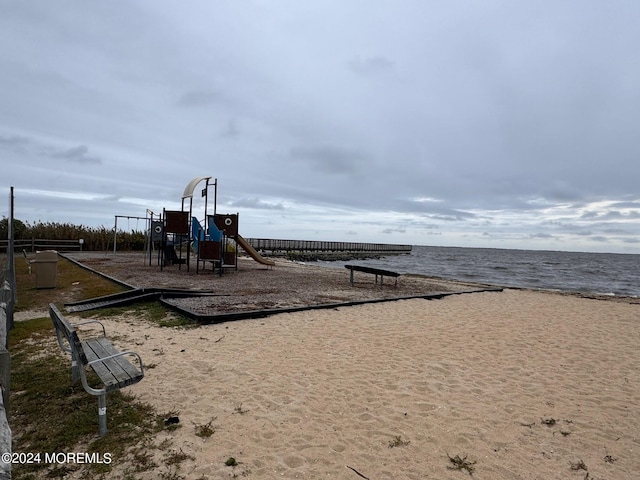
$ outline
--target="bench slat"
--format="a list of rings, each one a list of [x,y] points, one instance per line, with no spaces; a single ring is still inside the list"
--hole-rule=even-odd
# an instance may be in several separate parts
[[[130,385],[140,380],[143,376],[141,370],[128,360],[127,356],[123,355],[118,357],[110,359],[106,363],[107,367],[111,370],[112,374],[117,378],[120,385],[125,386]],[[100,337],[96,339],[105,353],[100,358],[111,355],[115,355],[121,353],[104,337]]]
[[[121,388],[138,382],[142,377],[141,371],[137,368],[123,356],[93,363],[91,367],[104,384],[107,391]],[[120,353],[107,339],[103,337],[89,340],[83,343],[85,353],[89,362]]]
[[[111,373],[108,367],[102,362],[90,365],[91,367],[98,376],[108,392],[109,391],[117,388],[118,382],[116,378]],[[101,356],[95,352],[91,341],[83,343],[84,351],[88,362],[96,360]]]

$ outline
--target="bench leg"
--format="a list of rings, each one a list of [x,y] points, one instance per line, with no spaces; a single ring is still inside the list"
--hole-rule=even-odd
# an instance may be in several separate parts
[[[99,435],[104,436],[107,431],[107,415],[106,398],[106,394],[98,396],[98,408],[99,430]]]
[[[74,358],[72,358],[72,382],[74,385],[80,381],[80,376],[78,364],[77,360]]]

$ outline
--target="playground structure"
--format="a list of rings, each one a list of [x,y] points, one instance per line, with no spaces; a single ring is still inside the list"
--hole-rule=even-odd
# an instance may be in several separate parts
[[[156,214],[147,208],[147,217],[116,215],[114,229],[113,254],[116,252],[119,219],[146,221],[148,235],[145,241],[145,253],[148,253],[148,265],[152,264],[152,252],[158,247],[158,261],[162,268],[168,264],[176,265],[190,269],[192,259],[196,258],[196,271],[210,263],[214,268],[219,267],[220,273],[229,269],[237,269],[238,248],[242,248],[246,254],[262,265],[275,266],[274,262],[263,257],[258,251],[267,251],[272,255],[311,254],[311,259],[317,259],[317,255],[349,252],[350,258],[367,258],[377,255],[409,254],[413,250],[411,245],[347,242],[339,242],[253,238],[246,239],[238,233],[239,214],[217,214],[217,178],[211,183],[211,177],[196,177],[188,183],[184,190],[180,210],[163,210],[162,214]],[[194,191],[201,182],[205,182],[205,186],[200,192],[204,200],[204,217],[201,221],[194,215],[193,208]],[[209,187],[214,187],[214,198],[213,214],[209,214]]]
[[[162,269],[167,263],[176,264],[181,268],[184,264],[189,272],[191,262],[192,250],[195,255],[197,273],[202,265],[204,269],[207,263],[212,265],[213,271],[217,267],[220,273],[229,269],[237,270],[238,262],[238,247],[240,247],[258,263],[269,266],[275,265],[273,261],[263,258],[238,232],[238,224],[239,214],[217,214],[217,178],[211,183],[211,177],[196,177],[189,182],[183,191],[181,210],[164,210],[160,220],[150,222],[150,243],[159,241],[161,245],[159,261]],[[195,189],[201,182],[205,182],[205,186],[201,191],[201,195],[204,199],[204,216],[203,223],[193,215],[193,198]],[[214,186],[214,203],[213,214],[208,213],[209,186]],[[185,207],[188,199],[188,211]]]
[[[258,263],[268,266],[275,266],[274,262],[263,257],[238,232],[238,222],[239,214],[217,214],[217,178],[211,183],[211,177],[196,177],[187,184],[182,196],[181,210],[163,210],[162,214],[156,214],[147,208],[146,217],[115,215],[113,253],[116,254],[119,219],[146,221],[147,239],[145,243],[145,251],[148,255],[149,266],[151,265],[153,248],[158,245],[158,263],[162,268],[168,264],[177,265],[181,268],[184,264],[189,272],[192,254],[196,257],[196,271],[199,271],[201,262],[204,268],[208,262],[221,273],[227,269],[237,270],[238,245]],[[205,186],[201,191],[201,195],[204,199],[204,225],[193,215],[193,198],[195,189],[201,182],[205,182]],[[213,214],[209,214],[208,207],[209,189],[212,185],[214,189],[214,201]],[[188,210],[185,208],[188,199]]]

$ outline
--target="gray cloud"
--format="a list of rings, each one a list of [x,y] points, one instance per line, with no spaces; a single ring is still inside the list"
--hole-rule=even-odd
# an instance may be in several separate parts
[[[178,105],[182,107],[199,107],[212,105],[216,103],[220,100],[220,95],[215,93],[211,91],[189,91],[180,96],[177,102]]]
[[[533,239],[551,239],[555,238],[555,236],[551,234],[547,233],[536,233],[534,234],[530,234],[529,237]]]
[[[101,164],[102,161],[99,157],[89,154],[89,148],[84,144],[61,151],[55,152],[50,154],[51,158],[63,159],[73,163],[84,164]]]
[[[21,136],[14,135],[10,136],[4,136],[0,135],[0,146],[16,151],[20,152],[24,152],[26,148],[30,146],[31,142],[29,138]]]
[[[225,128],[222,134],[223,137],[232,138],[238,137],[240,135],[240,131],[237,125],[236,121],[235,121],[231,119],[227,123]]]
[[[367,157],[365,153],[351,149],[333,145],[323,145],[319,146],[301,146],[290,148],[290,159],[296,162],[303,162],[308,164],[312,170],[331,175],[352,174],[358,174],[366,165]]]
[[[388,59],[381,56],[373,56],[364,58],[357,57],[349,62],[349,68],[355,73],[363,75],[373,75],[378,74],[392,70],[394,66],[393,62]]]
[[[385,228],[381,230],[382,233],[387,234],[394,234],[398,233],[402,234],[406,233],[406,229],[404,228]]]
[[[640,128],[640,68],[632,45],[640,44],[640,3],[605,4],[591,1],[474,3],[461,10],[451,3],[335,1],[278,4],[194,1],[184,5],[171,2],[130,2],[120,8],[71,0],[63,10],[51,2],[7,2],[0,17],[4,48],[0,50],[0,188],[18,187],[17,215],[26,221],[36,219],[94,224],[109,223],[114,214],[144,215],[146,210],[179,209],[183,187],[195,176],[210,175],[219,179],[219,204],[240,210],[244,233],[262,237],[290,234],[300,238],[421,243],[429,239],[445,245],[640,252],[640,196],[637,189]]]
[[[283,204],[279,202],[277,203],[271,203],[257,198],[253,198],[249,197],[236,200],[229,202],[228,206],[231,208],[248,208],[262,210],[284,210],[285,208]]]

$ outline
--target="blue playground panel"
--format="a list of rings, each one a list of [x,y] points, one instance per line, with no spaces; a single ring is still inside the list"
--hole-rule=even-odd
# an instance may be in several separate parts
[[[222,239],[222,233],[215,225],[213,221],[213,216],[209,216],[209,226],[208,231],[206,235],[204,229],[196,217],[192,217],[191,228],[191,235],[195,250],[197,251],[199,242],[206,240],[220,242]]]

